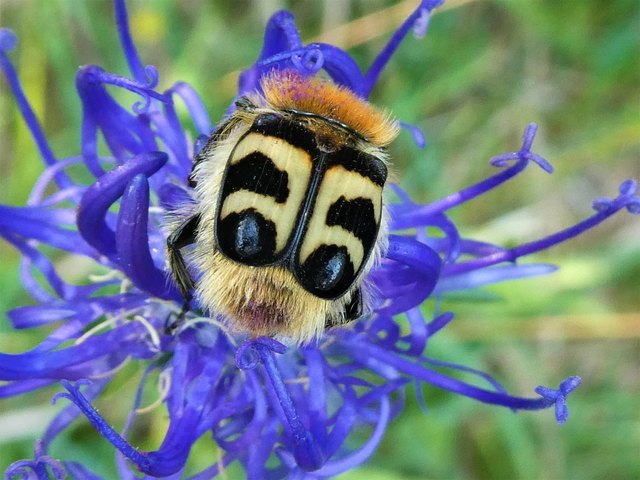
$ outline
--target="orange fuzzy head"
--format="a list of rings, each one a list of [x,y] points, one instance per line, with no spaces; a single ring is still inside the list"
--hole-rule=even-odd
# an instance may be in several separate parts
[[[393,141],[397,135],[399,130],[398,122],[391,118],[390,114],[376,108],[346,88],[335,84],[328,80],[314,77],[305,77],[296,71],[288,70],[281,71],[275,70],[264,78],[261,83],[265,98],[273,107],[284,110],[295,110],[307,112],[333,119],[346,125],[360,134],[373,144],[380,147],[384,147]]]

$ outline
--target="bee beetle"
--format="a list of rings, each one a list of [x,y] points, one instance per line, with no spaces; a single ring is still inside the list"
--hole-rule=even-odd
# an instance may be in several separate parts
[[[262,79],[261,92],[237,99],[235,112],[222,122],[196,157],[190,179],[195,207],[175,220],[167,241],[169,269],[188,306],[194,292],[201,305],[215,315],[220,314],[229,326],[256,336],[274,336],[302,344],[318,338],[326,328],[356,319],[366,313],[372,291],[362,280],[380,258],[387,245],[387,222],[383,193],[388,172],[386,147],[398,134],[398,123],[347,89],[324,79],[304,76],[292,70],[277,70]],[[187,255],[188,267],[181,250],[190,245]]]

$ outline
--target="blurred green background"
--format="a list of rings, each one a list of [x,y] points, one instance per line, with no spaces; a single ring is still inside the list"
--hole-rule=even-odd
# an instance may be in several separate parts
[[[391,149],[399,181],[418,201],[432,201],[492,174],[487,161],[493,155],[518,148],[523,128],[533,120],[540,127],[534,150],[552,162],[557,171],[551,176],[534,167],[500,189],[451,213],[464,235],[509,246],[548,234],[588,216],[593,198],[614,195],[621,180],[640,176],[640,7],[638,0],[452,0],[433,17],[426,39],[408,38],[390,63],[371,100],[392,110],[401,120],[423,127],[429,144],[419,151],[404,131]],[[429,413],[424,415],[410,393],[406,411],[392,423],[382,444],[366,466],[342,476],[343,480],[495,478],[548,479],[640,479],[640,218],[621,213],[597,229],[531,260],[558,263],[562,270],[550,276],[490,287],[471,297],[449,297],[443,306],[456,312],[458,318],[428,346],[429,355],[486,370],[496,376],[513,394],[530,396],[537,384],[555,386],[568,375],[581,374],[584,384],[570,399],[571,418],[566,425],[556,426],[552,411],[515,413],[424,387]],[[164,89],[179,79],[190,82],[202,95],[214,120],[219,119],[233,96],[238,72],[252,62],[259,52],[263,28],[270,14],[282,7],[293,11],[305,41],[321,39],[349,49],[364,68],[416,3],[369,0],[281,1],[129,1],[133,35],[144,62],[157,66]],[[12,56],[26,91],[59,158],[79,153],[80,105],[75,92],[74,76],[79,64],[95,63],[120,74],[128,72],[118,45],[110,1],[1,0],[0,26],[14,29],[20,41]],[[35,148],[2,78],[0,84],[0,202],[21,206],[42,168]],[[15,459],[31,457],[33,443],[59,406],[48,406],[57,386],[23,398],[0,401],[0,471]],[[106,475],[114,475],[110,450],[85,421],[55,443],[52,453],[88,460]],[[0,246],[0,310],[31,302],[18,284],[18,255],[4,242]],[[102,404],[114,424],[122,426],[135,382],[118,380]],[[41,332],[12,332],[4,316],[0,317],[0,351],[20,351],[35,345]],[[165,427],[162,412],[142,418],[137,433],[144,448],[157,448]],[[196,447],[193,468],[210,464],[216,455],[210,444]],[[70,258],[57,257],[68,279],[81,270]],[[241,475],[232,468],[229,479]]]

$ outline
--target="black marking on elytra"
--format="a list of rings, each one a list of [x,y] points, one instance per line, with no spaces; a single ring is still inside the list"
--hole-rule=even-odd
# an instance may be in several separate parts
[[[288,180],[288,172],[278,169],[274,163],[270,158],[259,152],[252,152],[243,158],[238,162],[233,164],[228,167],[222,191],[221,198],[222,202],[229,195],[237,191],[246,190],[259,194],[273,197],[277,203],[285,203],[289,195]]]
[[[313,157],[317,150],[315,139],[315,135],[306,127],[304,123],[295,121],[274,113],[267,113],[258,116],[254,121],[249,131],[259,133],[265,136],[270,136],[280,138],[295,147],[305,150]]]
[[[371,199],[367,198],[359,197],[355,199],[347,200],[343,195],[330,206],[327,214],[326,223],[329,227],[337,225],[350,232],[362,242],[365,253],[370,249],[375,241],[378,230],[378,220],[375,216],[374,206]]]
[[[275,251],[276,245],[276,229],[274,223],[266,219],[255,209],[250,208],[239,212],[233,212],[217,222],[215,234],[218,249],[229,258],[245,265],[256,266],[271,264],[275,262],[278,258]]]
[[[345,294],[355,279],[355,272],[346,247],[334,245],[322,245],[309,255],[305,262],[295,268],[296,277],[307,291],[321,298],[334,299]]]
[[[330,165],[340,165],[349,171],[353,171],[377,185],[382,187],[386,181],[388,172],[386,165],[382,160],[372,155],[367,154],[351,147],[345,146],[345,147],[331,155],[331,160]]]

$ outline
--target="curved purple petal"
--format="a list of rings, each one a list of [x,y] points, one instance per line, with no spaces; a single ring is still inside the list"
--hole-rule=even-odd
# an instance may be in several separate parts
[[[19,380],[37,378],[65,378],[66,373],[71,372],[70,368],[105,356],[123,349],[127,344],[127,337],[131,338],[128,342],[134,341],[132,337],[139,335],[140,327],[134,323],[121,327],[101,335],[92,337],[80,344],[60,350],[44,352],[29,352],[21,354],[6,354],[0,353],[0,380]]]
[[[209,115],[201,98],[192,86],[184,82],[176,82],[167,92],[168,95],[177,95],[184,103],[187,108],[198,133],[202,135],[209,135],[213,128]]]
[[[68,393],[60,393],[55,396],[53,400],[54,402],[61,398],[65,398],[69,400],[77,406],[92,424],[103,436],[119,450],[134,462],[143,472],[148,473],[151,462],[146,454],[139,452],[129,445],[100,415],[80,391],[80,387],[88,382],[77,382],[74,386],[64,379],[61,383],[67,389]]]
[[[240,74],[238,91],[240,95],[259,89],[261,77],[266,71],[259,66],[268,59],[288,51],[302,49],[302,43],[295,22],[291,13],[285,10],[272,14],[266,26],[262,50],[256,60],[255,65],[245,70]]]
[[[379,444],[386,429],[390,416],[390,404],[387,397],[382,397],[380,404],[380,410],[377,423],[372,434],[365,444],[358,450],[354,453],[342,459],[331,461],[326,464],[315,473],[320,476],[325,476],[329,477],[334,476],[349,470],[359,465],[368,459],[373,453]]]
[[[387,258],[410,268],[411,281],[416,283],[414,290],[407,289],[395,296],[392,305],[384,307],[377,311],[381,314],[399,313],[420,304],[423,300],[429,296],[435,287],[439,277],[441,262],[439,255],[426,245],[409,238],[396,235],[390,235],[388,249],[386,253]],[[371,275],[375,279],[375,272]]]
[[[115,168],[98,179],[84,194],[79,206],[77,224],[79,232],[87,242],[112,260],[116,261],[116,246],[115,233],[107,224],[105,220],[110,206],[123,194],[128,183],[138,174],[144,174],[150,176],[161,168],[166,162],[168,158],[164,152],[151,152],[134,156],[125,164]]]
[[[6,232],[2,235],[6,241],[14,246],[22,253],[21,266],[21,275],[23,284],[26,290],[38,300],[44,302],[56,300],[56,296],[65,299],[69,299],[76,298],[90,294],[103,286],[99,284],[83,286],[77,285],[72,285],[62,280],[58,274],[53,264],[46,255],[30,245],[30,242],[24,240],[9,232]],[[41,280],[36,278],[33,271],[34,266],[43,276],[47,283],[53,290],[55,295],[52,295],[42,284]]]
[[[324,59],[323,68],[337,84],[345,86],[361,97],[367,97],[364,85],[364,78],[359,67],[351,57],[344,51],[334,46],[326,44],[313,44],[322,52]]]
[[[99,67],[92,65],[88,65],[80,68],[76,77],[76,86],[83,106],[82,135],[82,154],[89,169],[96,177],[100,177],[103,172],[98,154],[98,130],[102,132],[105,141],[119,164],[123,163],[132,155],[138,155],[158,149],[153,133],[149,127],[147,115],[133,115],[123,108],[110,96],[105,87],[104,83],[114,83],[126,88],[120,81],[122,77],[107,73]],[[134,87],[136,93],[139,87]]]
[[[456,275],[467,272],[484,268],[504,262],[514,262],[519,258],[551,247],[579,235],[601,223],[621,209],[626,208],[630,204],[632,204],[638,199],[625,196],[620,196],[605,209],[599,210],[593,215],[575,225],[543,238],[520,245],[516,247],[468,261],[460,262],[454,265],[445,266],[445,275]]]
[[[159,298],[168,298],[169,290],[166,285],[166,278],[164,272],[154,265],[153,259],[149,250],[148,231],[149,187],[146,176],[141,173],[132,178],[125,189],[120,207],[115,235],[116,249],[119,263],[126,275],[141,289],[146,291]],[[177,297],[177,292],[173,295]]]

